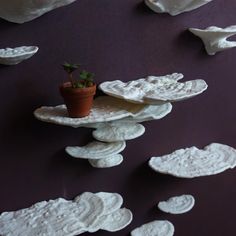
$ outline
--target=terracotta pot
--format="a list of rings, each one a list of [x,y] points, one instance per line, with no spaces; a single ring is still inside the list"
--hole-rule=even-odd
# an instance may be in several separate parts
[[[96,92],[96,85],[94,84],[93,86],[85,88],[72,88],[70,82],[68,82],[63,84],[59,87],[61,95],[64,99],[65,105],[66,105],[69,116],[73,118],[79,118],[84,117],[89,115],[93,102],[93,98]]]

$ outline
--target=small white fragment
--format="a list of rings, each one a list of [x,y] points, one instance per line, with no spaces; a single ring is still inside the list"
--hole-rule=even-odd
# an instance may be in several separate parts
[[[175,16],[182,13],[194,10],[212,1],[213,0],[145,0],[146,5],[155,12],[158,13],[168,13],[173,16]]]
[[[96,168],[109,168],[114,167],[121,164],[123,161],[123,156],[120,154],[115,154],[110,156],[109,156],[99,159],[90,159],[88,160],[91,165]]]
[[[218,52],[235,47],[236,47],[236,41],[228,41],[227,38],[232,36],[236,34],[236,25],[234,25],[224,28],[217,27],[215,26],[211,26],[205,29],[189,28],[189,31],[193,33],[195,35],[199,37],[200,37],[204,44],[206,50],[209,55],[214,55]]]
[[[176,150],[175,152],[162,156],[156,157],[152,157],[149,161],[149,166],[154,170],[161,173],[168,174],[178,177],[185,178],[190,178],[202,176],[207,176],[217,174],[222,172],[229,168],[233,169],[236,165],[236,150],[229,146],[222,144],[216,143],[212,143],[204,148],[203,150],[194,147],[183,149]]]
[[[76,158],[89,159],[98,159],[105,158],[108,156],[116,154],[122,151],[123,151],[126,146],[126,145],[125,141],[116,142],[110,143],[106,143],[95,141],[90,143],[85,146],[79,147],[80,146],[70,147],[66,147],[65,151],[71,156]]]
[[[166,220],[164,221],[158,221],[156,220],[143,225],[142,226],[135,229],[131,232],[131,236],[173,236],[174,234],[174,227],[172,223]]]
[[[94,131],[93,132],[92,134],[94,138],[100,141],[107,142],[113,142],[129,140],[134,139],[144,134],[145,130],[145,128],[143,125],[132,122],[120,121],[115,121],[107,123],[106,123],[102,126]]]
[[[182,196],[177,196],[169,198],[167,201],[162,201],[158,203],[158,208],[162,211],[167,213],[176,214],[180,214],[185,213],[191,210],[193,207],[195,203],[195,200],[193,196],[191,195],[180,195]]]
[[[0,64],[9,65],[15,65],[23,61],[24,60],[28,59],[34,55],[38,50],[39,48],[36,46],[23,46],[21,47],[1,49],[0,50]]]

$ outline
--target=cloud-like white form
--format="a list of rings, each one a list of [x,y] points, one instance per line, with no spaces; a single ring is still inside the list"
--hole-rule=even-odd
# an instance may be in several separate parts
[[[95,194],[88,192],[86,192],[76,197],[74,201],[69,201],[62,198],[54,200],[39,202],[28,208],[16,211],[17,212],[5,212],[0,215],[0,236],[23,236],[27,235],[48,236],[73,236],[78,235],[87,231],[90,232],[95,232],[101,229],[112,232],[120,230],[128,225],[132,220],[132,212],[128,209],[124,208],[120,208],[123,203],[123,197],[117,193],[112,193],[100,192]]]
[[[234,25],[224,28],[220,28],[215,26],[211,26],[205,29],[189,28],[189,31],[193,33],[195,35],[201,38],[205,46],[206,52],[210,55],[214,55],[218,52],[235,47],[236,47],[236,41],[228,41],[227,38],[232,36],[236,34],[236,25]]]
[[[154,170],[161,173],[168,174],[178,177],[185,178],[190,178],[202,176],[207,176],[217,174],[222,172],[230,168],[234,168],[236,165],[236,150],[229,146],[222,144],[216,143],[212,143],[204,148],[203,150],[193,147],[184,149],[180,149],[173,152],[173,153],[162,156],[156,157],[152,157],[149,161],[149,166]]]
[[[28,59],[34,55],[38,50],[39,48],[36,46],[20,46],[22,47],[10,48],[0,49],[0,64],[9,65],[15,65],[23,61],[24,60]]]
[[[174,227],[172,223],[166,220],[162,221],[158,221],[156,220],[143,225],[142,226],[135,229],[131,232],[131,236],[173,236],[174,234]]]
[[[212,1],[213,0],[144,0],[147,6],[155,12],[160,13],[168,13],[173,16],[186,12],[191,11],[200,7]]]
[[[158,208],[162,211],[167,213],[176,214],[180,214],[185,213],[191,210],[193,207],[195,203],[195,200],[193,196],[191,195],[180,195],[182,196],[177,196],[169,198],[167,201],[162,201],[158,203]]]
[[[0,3],[0,18],[2,18],[8,21],[16,23],[22,23],[30,21],[52,10],[69,4],[77,0],[1,0]]]
[[[185,82],[179,82],[177,81],[183,78],[183,74],[178,73],[174,73],[170,75],[160,76],[148,76],[147,78],[143,78],[127,82],[123,82],[119,80],[111,81],[104,82],[100,84],[99,88],[105,93],[111,96],[123,99],[129,102],[135,103],[148,104],[158,104],[166,102],[173,102],[187,99],[197,95],[201,93],[206,90],[208,86],[204,80],[193,80]]]

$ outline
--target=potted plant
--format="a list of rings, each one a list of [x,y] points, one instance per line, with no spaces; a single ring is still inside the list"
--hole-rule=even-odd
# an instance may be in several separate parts
[[[73,75],[72,75],[74,71],[78,69],[80,66],[79,64],[71,64],[66,62],[62,65],[63,69],[67,72],[69,81],[64,83],[59,87],[60,91],[61,94],[64,100],[69,116],[73,118],[77,118],[84,117],[88,115],[89,115],[93,102],[93,98],[96,92],[96,85],[93,80],[94,74],[83,70],[79,73],[79,77],[78,79],[74,79]]]

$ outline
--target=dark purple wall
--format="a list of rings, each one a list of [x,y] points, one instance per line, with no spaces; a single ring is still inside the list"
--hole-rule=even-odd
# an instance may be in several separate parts
[[[0,48],[28,45],[37,45],[40,49],[38,53],[30,59],[16,66],[0,66],[0,134],[1,138],[0,155],[0,212],[14,210],[27,207],[38,201],[63,197],[70,200],[83,191],[108,191],[121,193],[124,198],[124,206],[131,209],[134,214],[133,222],[125,229],[112,235],[127,236],[132,229],[144,223],[158,219],[169,219],[175,226],[177,236],[209,236],[236,235],[235,217],[236,207],[236,174],[235,170],[229,170],[219,175],[190,179],[180,179],[165,175],[158,174],[150,169],[147,164],[150,156],[167,154],[177,149],[195,145],[200,148],[212,142],[218,142],[230,145],[236,148],[236,110],[235,106],[236,70],[236,48],[209,57],[205,52],[201,40],[189,33],[186,28],[193,27],[203,28],[213,25],[224,27],[236,24],[236,0],[215,0],[197,10],[174,17],[164,14],[155,14],[140,1],[132,0],[79,0],[73,4],[49,13],[31,22],[19,25],[0,20]],[[33,118],[33,111],[40,106],[61,104],[62,100],[58,92],[58,85],[67,78],[59,65],[65,60],[82,63],[89,70],[95,73],[97,83],[118,79],[126,81],[149,75],[162,75],[174,72],[182,72],[187,80],[200,78],[206,80],[209,86],[208,90],[201,95],[189,100],[174,104],[172,113],[163,119],[146,123],[146,133],[140,138],[127,142],[127,148],[123,151],[124,161],[120,166],[102,170],[93,168],[84,160],[76,160],[65,154],[64,147],[68,145],[83,145],[92,140],[91,129],[80,128],[76,129],[44,123]],[[177,216],[163,213],[156,209],[157,202],[173,196],[187,193],[194,195],[197,203],[191,212]],[[101,230],[95,235],[102,236],[111,234]]]

